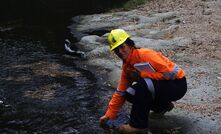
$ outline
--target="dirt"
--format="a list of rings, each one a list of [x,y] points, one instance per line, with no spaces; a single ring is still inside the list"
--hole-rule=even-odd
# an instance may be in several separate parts
[[[166,0],[168,1],[161,0],[153,0],[136,9],[148,14],[160,13],[174,11],[178,13],[180,17],[179,28],[172,34],[163,39],[178,37],[184,37],[189,38],[193,41],[185,46],[172,49],[161,49],[160,51],[185,69],[188,85],[188,90],[186,96],[175,103],[175,109],[165,115],[164,119],[150,119],[150,129],[153,134],[209,134],[207,133],[216,134],[221,133],[221,0]]]
[[[184,47],[181,47],[176,49],[172,49],[160,50],[162,52],[184,68],[186,70],[188,81],[188,91],[185,97],[181,100],[176,103],[176,108],[181,111],[172,112],[175,114],[175,112],[182,113],[181,110],[189,116],[194,115],[190,122],[185,125],[177,126],[170,127],[170,129],[165,129],[164,132],[172,134],[179,133],[182,127],[186,127],[186,129],[181,133],[215,133],[217,134],[221,132],[221,124],[220,126],[221,118],[221,1],[215,0],[169,0],[165,1],[161,0],[154,0],[139,8],[151,14],[156,12],[175,11],[179,12],[182,22],[181,20],[178,30],[172,36],[180,36],[190,38],[194,41],[193,42]],[[195,125],[199,129],[186,130],[189,129],[194,128]],[[215,125],[210,122],[218,122]],[[200,117],[196,119],[196,115]],[[191,126],[187,127],[187,124]],[[176,121],[179,122],[177,118]],[[204,128],[209,127],[211,128]]]

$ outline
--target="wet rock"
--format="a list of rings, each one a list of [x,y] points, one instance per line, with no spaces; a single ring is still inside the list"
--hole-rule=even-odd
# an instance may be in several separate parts
[[[71,127],[67,127],[67,129],[66,127],[62,133],[63,134],[79,134],[81,133],[77,130]]]
[[[101,45],[101,42],[98,41],[102,39],[98,36],[96,35],[92,35],[90,36],[86,36],[82,37],[79,43],[80,44],[81,44],[84,49],[84,50],[89,51],[90,51],[96,48],[100,45]]]
[[[108,73],[108,81],[110,81],[110,83],[111,87],[116,88],[119,80],[120,80],[121,70],[121,68],[115,68],[115,69]]]
[[[86,52],[86,57],[89,59],[93,59],[103,57],[108,57],[109,53],[109,47],[107,46],[102,46],[98,47],[87,53]]]

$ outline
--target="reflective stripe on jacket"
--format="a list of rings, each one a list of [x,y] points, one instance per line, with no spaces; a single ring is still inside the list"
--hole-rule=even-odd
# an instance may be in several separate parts
[[[185,72],[174,63],[164,56],[162,54],[150,49],[144,48],[137,49],[133,48],[132,48],[131,52],[128,57],[126,61],[123,62],[122,69],[121,78],[119,82],[118,87],[114,94],[113,94],[112,98],[109,103],[107,111],[105,115],[110,118],[114,119],[119,111],[125,100],[123,96],[123,94],[126,90],[132,83],[138,79],[138,75],[133,75],[139,73],[141,78],[148,78],[156,80],[167,80],[180,79],[184,77],[185,76]],[[134,68],[134,64],[138,64],[136,63],[148,63],[154,68],[155,72],[142,71],[138,72],[139,71]]]

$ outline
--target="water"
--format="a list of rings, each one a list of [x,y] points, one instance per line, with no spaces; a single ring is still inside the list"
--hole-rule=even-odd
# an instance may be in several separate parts
[[[46,28],[39,26],[27,25],[22,22],[16,22],[14,23],[8,23],[1,26],[0,39],[0,102],[0,133],[17,133],[21,134],[38,133],[58,133],[71,134],[104,133],[98,124],[98,120],[101,115],[99,112],[99,94],[98,87],[96,83],[96,79],[90,71],[76,67],[76,63],[82,60],[79,56],[69,56],[62,50],[64,43],[59,46],[54,38],[54,33]]]
[[[97,84],[104,82],[96,79],[91,70],[85,70],[75,65],[84,60],[80,57],[82,53],[78,53],[76,46],[75,48],[77,53],[70,55],[64,51],[64,42],[67,38],[72,42],[76,41],[66,28],[71,22],[71,17],[82,14],[89,14],[102,12],[107,7],[111,5],[111,1],[103,1],[99,0],[93,1],[82,1],[58,0],[54,1],[48,0],[40,1],[35,0],[30,2],[26,0],[19,1],[13,0],[0,2],[0,59],[0,133],[9,134],[24,134],[37,133],[79,134],[106,134],[107,132],[100,128],[98,124],[98,119],[105,111],[107,102],[111,96],[110,95],[113,91],[105,87]]]

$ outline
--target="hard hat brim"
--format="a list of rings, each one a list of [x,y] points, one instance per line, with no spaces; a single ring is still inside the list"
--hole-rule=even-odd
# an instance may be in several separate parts
[[[115,49],[121,45],[126,41],[126,40],[127,39],[123,40],[119,42],[118,42],[109,50],[114,51],[114,49]]]

